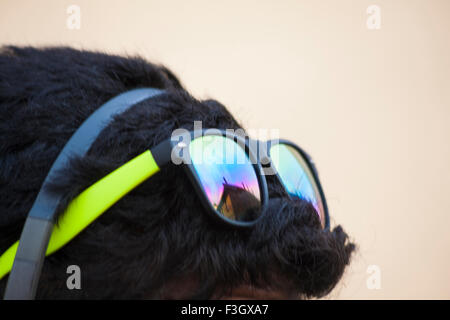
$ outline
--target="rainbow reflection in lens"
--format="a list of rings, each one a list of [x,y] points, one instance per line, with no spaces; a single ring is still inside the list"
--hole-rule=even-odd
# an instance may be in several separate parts
[[[245,152],[237,143],[230,139],[222,136],[214,135],[207,135],[195,139],[190,142],[189,148],[192,164],[208,199],[212,206],[221,214],[230,219],[240,221],[251,221],[256,219],[260,215],[261,201],[259,185],[257,177],[254,168]]]
[[[287,191],[291,196],[295,196],[308,201],[313,205],[316,210],[323,226],[325,223],[325,215],[323,205],[319,191],[312,173],[302,155],[294,148],[286,144],[281,143],[272,146],[270,149],[270,154],[272,162],[283,184]]]

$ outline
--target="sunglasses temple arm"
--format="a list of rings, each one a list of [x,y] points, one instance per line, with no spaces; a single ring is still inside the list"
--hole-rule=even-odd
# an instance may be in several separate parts
[[[172,142],[170,138],[163,141],[154,147],[150,149],[150,151],[156,163],[160,168],[169,163],[172,162]]]

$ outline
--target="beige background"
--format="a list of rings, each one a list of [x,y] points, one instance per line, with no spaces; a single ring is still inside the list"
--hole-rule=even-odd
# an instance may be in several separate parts
[[[72,0],[36,1],[0,0],[0,44],[67,45],[116,53],[138,53],[153,61],[165,64],[176,73],[191,92],[199,98],[214,97],[223,103],[249,128],[279,129],[282,136],[296,141],[313,155],[318,165],[334,223],[342,224],[360,246],[359,252],[338,287],[329,297],[343,299],[450,298],[450,237],[448,229],[450,221],[450,0],[419,0],[239,1],[94,1]],[[373,4],[381,7],[381,30],[369,30],[366,25],[368,6]],[[81,30],[70,30],[66,25],[69,14],[65,11],[72,3],[81,7]],[[370,264],[379,266],[381,273],[381,289],[371,291],[366,284]]]

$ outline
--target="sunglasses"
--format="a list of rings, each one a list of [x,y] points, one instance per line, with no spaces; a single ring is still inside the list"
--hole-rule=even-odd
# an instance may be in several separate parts
[[[182,165],[198,197],[209,215],[218,222],[226,225],[238,227],[251,227],[264,215],[268,202],[266,175],[273,174],[290,197],[307,201],[314,207],[323,229],[329,228],[329,217],[325,197],[319,181],[317,171],[311,159],[300,147],[286,140],[261,141],[248,139],[232,132],[215,129],[184,131],[171,137],[137,156],[96,182],[77,196],[68,206],[56,226],[54,222],[57,208],[63,196],[50,194],[46,190],[45,186],[55,172],[65,166],[70,157],[76,155],[81,156],[85,154],[101,131],[114,116],[123,112],[141,101],[161,95],[165,91],[156,89],[137,89],[122,94],[105,103],[82,124],[63,149],[48,174],[27,219],[20,239],[0,256],[0,279],[11,271],[4,299],[30,299],[34,298],[44,258],[61,248],[123,197],[142,183],[168,165]]]
[[[248,139],[232,132],[215,129],[205,129],[200,131],[187,132],[182,135],[176,136],[156,147],[153,154],[161,154],[165,155],[159,166],[165,165],[170,161],[176,164],[182,164],[198,196],[207,212],[214,218],[231,225],[244,227],[254,225],[264,213],[267,205],[268,199],[267,185],[265,176],[273,174],[290,197],[307,201],[313,205],[323,228],[328,228],[328,212],[325,199],[315,167],[310,157],[298,146],[288,140],[279,140],[261,141]],[[168,161],[168,154],[172,158]]]

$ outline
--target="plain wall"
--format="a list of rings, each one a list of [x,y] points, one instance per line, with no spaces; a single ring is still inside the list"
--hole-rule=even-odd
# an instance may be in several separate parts
[[[212,97],[224,103],[246,127],[256,129],[278,129],[281,136],[295,141],[312,155],[318,167],[329,205],[333,225],[341,224],[359,245],[359,250],[342,281],[329,297],[343,299],[387,299],[450,298],[450,169],[450,0],[393,0],[225,1],[130,1],[44,0],[38,1],[0,0],[0,45],[63,45],[123,54],[139,54],[154,62],[163,63],[177,74],[187,88],[198,98]],[[77,4],[81,10],[80,30],[67,28],[67,7]],[[372,30],[367,27],[369,5],[377,5],[381,10],[381,29]],[[381,289],[371,289],[367,286],[372,264],[380,269]]]

